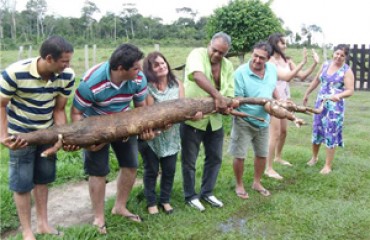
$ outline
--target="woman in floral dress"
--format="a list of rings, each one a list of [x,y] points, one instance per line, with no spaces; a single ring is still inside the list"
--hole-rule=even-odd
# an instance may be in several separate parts
[[[352,71],[345,61],[349,54],[349,46],[341,44],[334,48],[333,59],[324,63],[320,71],[311,83],[304,96],[303,104],[307,105],[309,95],[320,83],[321,85],[315,105],[316,108],[320,107],[321,103],[324,102],[324,111],[320,114],[316,114],[313,119],[312,146],[312,159],[307,163],[310,167],[317,163],[319,150],[322,143],[326,144],[326,161],[324,166],[320,172],[322,174],[327,174],[331,172],[333,159],[335,154],[335,149],[337,146],[342,147],[344,146],[342,135],[343,122],[344,118],[344,108],[345,110],[344,98],[350,97],[354,92],[354,75]]]

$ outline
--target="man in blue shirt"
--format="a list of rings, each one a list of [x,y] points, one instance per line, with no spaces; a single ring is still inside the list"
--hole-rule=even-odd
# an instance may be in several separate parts
[[[254,164],[254,178],[252,188],[264,196],[269,196],[270,192],[263,187],[260,181],[265,168],[268,153],[269,133],[269,124],[270,118],[269,114],[265,111],[264,106],[256,105],[239,105],[238,111],[266,120],[261,121],[248,117],[234,117],[232,126],[230,143],[228,151],[234,158],[233,168],[236,180],[236,195],[243,199],[249,198],[245,188],[242,179],[244,168],[244,160],[248,149],[248,145],[252,144],[255,153]],[[235,97],[247,97],[274,98],[279,100],[278,92],[275,89],[278,78],[286,80],[293,78],[297,72],[301,69],[306,62],[308,56],[304,56],[304,60],[292,71],[288,73],[278,71],[275,65],[268,62],[272,50],[270,45],[266,42],[258,42],[253,48],[252,57],[249,62],[240,66],[234,73],[235,87]]]
[[[109,61],[96,65],[86,72],[75,94],[72,110],[72,121],[78,121],[85,117],[100,115],[105,115],[125,111],[130,109],[130,103],[132,99],[135,107],[144,106],[147,93],[147,80],[141,70],[140,60],[145,56],[136,46],[129,44],[122,44],[112,54]],[[117,158],[120,168],[117,183],[117,195],[115,204],[112,210],[112,214],[121,215],[133,221],[141,222],[140,217],[130,212],[126,207],[129,194],[135,181],[138,164],[138,149],[137,136],[133,136],[124,141],[121,140],[110,143],[105,143],[91,146],[84,149],[84,165],[85,171],[89,176],[89,187],[92,204],[95,217],[93,223],[101,234],[107,234],[106,224],[105,226],[104,205],[106,177],[110,171],[109,166],[109,149],[111,145]]]

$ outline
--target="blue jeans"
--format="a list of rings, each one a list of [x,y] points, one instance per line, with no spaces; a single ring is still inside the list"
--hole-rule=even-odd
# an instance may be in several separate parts
[[[46,184],[50,183],[54,181],[56,176],[56,154],[48,157],[41,157],[41,153],[53,145],[40,145],[38,146],[28,146],[24,148],[16,150],[9,150],[10,157],[9,166],[9,189],[15,192],[23,193],[24,192],[28,192],[33,189],[35,184]]]
[[[184,193],[186,202],[198,198],[201,196],[209,196],[213,195],[213,190],[215,186],[218,175],[222,162],[222,153],[224,134],[223,128],[215,131],[212,131],[210,124],[205,131],[201,131],[183,123],[182,122],[180,129],[182,153],[181,155]],[[203,143],[205,151],[205,159],[200,193],[198,196],[195,190],[195,184],[196,162],[198,156],[201,142]]]
[[[159,165],[161,166],[162,174],[161,172],[160,188],[159,203],[169,203],[172,191],[176,167],[177,153],[173,155],[164,157],[158,157],[150,147],[146,141],[139,141],[139,150],[141,154],[143,160],[144,166],[144,193],[147,200],[147,206],[153,206],[157,204],[156,195],[156,183],[159,171]]]

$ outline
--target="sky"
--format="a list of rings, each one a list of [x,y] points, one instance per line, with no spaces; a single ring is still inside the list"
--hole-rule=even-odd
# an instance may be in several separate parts
[[[285,28],[287,27],[293,31],[300,33],[300,29],[303,23],[307,26],[315,24],[323,29],[323,34],[314,36],[313,41],[336,44],[342,43],[351,44],[363,44],[370,45],[370,32],[367,27],[370,22],[370,14],[368,14],[368,9],[365,5],[366,1],[362,0],[338,1],[340,0],[274,0],[271,6],[272,10],[279,18],[283,19]],[[135,0],[131,1],[127,0],[93,0],[103,15],[107,12],[119,13],[122,9],[122,3],[135,3],[139,13],[145,16],[161,17],[164,23],[170,23],[177,19],[176,8],[188,7],[195,11],[198,11],[198,16],[210,16],[216,8],[224,6],[228,4],[229,0],[213,0],[209,1],[203,0]],[[46,0],[48,5],[48,10],[47,14],[54,14],[66,17],[79,17],[85,0],[73,0],[73,8],[66,1],[54,0]],[[16,0],[16,9],[19,11],[24,10],[27,0]]]

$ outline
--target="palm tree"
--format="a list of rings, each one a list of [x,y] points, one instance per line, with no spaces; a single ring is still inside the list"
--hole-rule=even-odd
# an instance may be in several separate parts
[[[307,45],[309,46],[313,45],[312,44],[311,40],[313,33],[323,33],[321,27],[318,26],[314,24],[312,25],[306,26],[304,23],[301,28],[301,32],[302,36],[306,36],[307,38]]]

